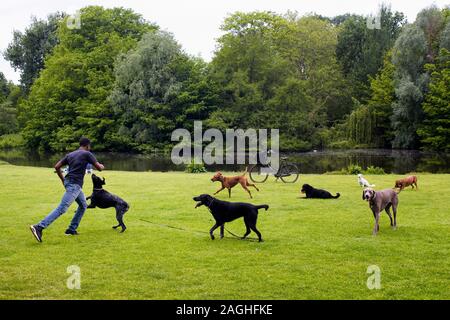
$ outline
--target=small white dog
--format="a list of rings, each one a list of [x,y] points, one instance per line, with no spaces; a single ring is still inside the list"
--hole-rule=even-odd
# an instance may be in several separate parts
[[[362,174],[358,174],[358,182],[361,187],[375,187],[375,185],[371,184],[364,178]]]

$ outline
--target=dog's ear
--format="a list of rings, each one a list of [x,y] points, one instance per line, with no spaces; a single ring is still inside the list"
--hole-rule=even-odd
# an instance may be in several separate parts
[[[102,185],[105,185],[106,184],[104,176],[102,180]]]
[[[365,188],[362,192],[362,200],[365,200],[364,193],[365,195]]]

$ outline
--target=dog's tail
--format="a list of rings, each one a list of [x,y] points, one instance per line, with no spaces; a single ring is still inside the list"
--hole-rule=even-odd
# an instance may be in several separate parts
[[[336,193],[336,196],[332,196],[332,198],[336,199],[340,197],[340,193]]]
[[[371,184],[371,185],[368,186],[370,187],[375,187],[375,184]]]
[[[245,176],[248,172],[248,166],[246,166],[245,170],[242,174],[241,176]]]
[[[270,206],[263,204],[265,205],[257,205],[255,206],[257,210],[258,208],[258,210],[262,208],[263,208],[267,211],[269,207]]]

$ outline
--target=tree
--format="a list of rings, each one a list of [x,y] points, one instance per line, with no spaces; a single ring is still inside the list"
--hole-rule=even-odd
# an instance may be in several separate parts
[[[3,74],[0,71],[0,136],[6,134],[13,133],[18,131],[17,112],[17,107],[18,101],[21,96],[21,92],[20,88],[12,83],[7,81]]]
[[[417,128],[422,118],[422,111],[421,104],[423,100],[423,96],[421,88],[425,88],[427,79],[426,75],[423,71],[423,67],[427,50],[427,44],[424,32],[416,25],[407,26],[397,40],[393,50],[393,56],[392,60],[395,68],[395,88],[396,100],[392,105],[393,109],[392,124],[394,134],[393,147],[398,148],[418,148]]]
[[[226,33],[218,41],[218,48],[211,64],[211,79],[224,89],[220,92],[221,102],[221,108],[211,115],[209,125],[219,128],[235,127],[244,128],[251,125],[255,112],[264,109],[266,101],[275,95],[274,88],[282,83],[283,79],[289,72],[287,63],[276,49],[274,34],[279,28],[282,19],[279,15],[269,12],[257,12],[247,13],[237,12],[225,19],[220,29]]]
[[[183,53],[180,46],[169,33],[160,31],[146,34],[138,44],[136,49],[132,50],[120,59],[115,69],[116,81],[110,99],[118,126],[109,132],[109,136],[116,144],[116,148],[122,148],[126,150],[145,151],[155,147],[162,148],[170,141],[171,133],[176,128],[191,128],[195,119],[201,120],[207,117],[211,108],[214,108],[214,96],[210,91],[212,87],[206,78],[206,64],[198,58],[192,58]]]
[[[21,118],[24,123],[23,135],[28,147],[54,151],[59,151],[72,148],[81,135],[89,136],[99,150],[111,147],[105,135],[113,123],[111,108],[108,103],[108,98],[114,85],[114,63],[117,56],[133,48],[140,39],[143,34],[156,29],[154,25],[148,23],[139,15],[128,9],[119,8],[107,9],[97,6],[91,6],[80,9],[81,28],[69,29],[66,23],[61,23],[58,30],[59,43],[45,61],[45,67],[33,85],[28,99],[22,105]]]
[[[440,49],[444,48],[448,50],[450,50],[450,18],[449,16],[449,21],[443,29],[442,32],[440,42]]]
[[[450,54],[449,50],[442,48],[436,60],[436,64],[427,64],[425,67],[428,72],[431,73],[431,77],[428,95],[427,93],[423,107],[425,118],[418,131],[421,141],[426,149],[430,149],[438,151],[450,152],[450,94],[449,90],[450,86]]]
[[[405,18],[403,14],[398,12],[392,12],[389,6],[382,5],[380,9],[380,29],[368,29],[365,17],[354,15],[346,18],[344,22],[340,25],[341,30],[338,35],[338,41],[336,49],[336,55],[342,67],[344,74],[348,80],[352,82],[352,95],[359,100],[363,102],[367,101],[370,95],[369,83],[370,77],[374,76],[382,66],[384,57],[386,53],[393,45],[400,32],[402,27],[405,23]]]
[[[443,11],[438,10],[435,6],[423,10],[418,14],[415,22],[404,29],[398,38],[393,49],[392,61],[395,68],[395,91],[396,99],[392,105],[393,109],[392,124],[394,134],[393,147],[398,148],[418,148],[420,145],[420,141],[417,131],[424,117],[422,106],[423,101],[428,89],[429,77],[428,71],[424,69],[425,63],[434,63],[437,51],[440,46],[439,42],[442,37],[444,26]]]
[[[9,94],[9,91],[8,82],[3,73],[1,71],[0,73],[0,102],[4,101]]]
[[[395,98],[394,81],[394,66],[391,61],[392,57],[392,52],[389,50],[385,56],[382,69],[379,72],[374,78],[370,78],[370,90],[371,94],[367,105],[368,105],[370,112],[373,116],[373,131],[371,135],[373,140],[371,141],[375,146],[387,148],[391,146],[391,142],[393,138],[392,134],[390,117],[392,117],[392,104]]]
[[[415,23],[418,27],[422,29],[426,38],[427,46],[426,62],[433,62],[438,53],[439,49],[441,31],[444,26],[444,18],[441,11],[434,5],[430,7],[422,10],[417,15]]]
[[[238,13],[228,17],[222,27],[225,33],[219,40],[220,45],[211,64],[212,78],[223,89],[221,93],[222,108],[212,113],[208,121],[208,125],[223,129],[227,127],[254,128],[264,127],[279,128],[281,137],[281,147],[286,150],[306,150],[323,144],[319,136],[319,131],[333,121],[341,118],[351,110],[351,101],[335,55],[335,49],[337,41],[337,29],[332,23],[325,19],[315,16],[298,17],[295,13],[290,12],[283,16],[269,12]]]
[[[293,76],[305,82],[302,88],[308,96],[312,97],[314,106],[314,113],[322,119],[316,123],[319,126],[324,126],[337,120],[342,118],[351,111],[352,103],[350,95],[348,93],[348,83],[344,80],[337,61],[335,52],[337,43],[338,32],[336,27],[329,22],[317,18],[313,16],[308,16],[299,18],[294,16],[287,19],[286,28],[291,32],[280,32],[278,36],[279,45],[279,49],[281,56],[288,60],[291,66],[289,69],[293,72]]]
[[[23,33],[19,31],[14,31],[12,41],[8,46],[4,53],[4,58],[9,61],[12,67],[16,70],[20,70],[21,76],[20,81],[26,93],[28,92],[35,79],[39,76],[39,72],[43,69],[45,57],[52,52],[53,48],[58,42],[57,32],[58,25],[65,16],[65,13],[57,13],[49,15],[46,20],[40,20],[33,16],[31,24]]]

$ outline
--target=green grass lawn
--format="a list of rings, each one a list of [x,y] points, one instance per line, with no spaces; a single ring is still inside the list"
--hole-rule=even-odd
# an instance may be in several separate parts
[[[128,229],[123,235],[110,228],[116,222],[114,209],[89,209],[83,219],[77,237],[66,237],[64,232],[75,210],[75,204],[44,233],[44,243],[37,243],[28,229],[29,224],[36,223],[57,205],[64,189],[52,169],[13,166],[2,163],[0,167],[0,299],[450,299],[450,175],[419,174],[419,191],[405,190],[399,195],[398,230],[391,230],[387,214],[382,215],[379,236],[372,236],[373,217],[367,203],[361,200],[361,191],[355,176],[325,175],[302,175],[296,184],[275,183],[271,177],[251,199],[238,185],[233,191],[232,201],[244,201],[271,206],[268,211],[260,210],[258,227],[265,239],[263,243],[239,240],[227,234],[225,238],[212,241],[206,233],[214,223],[206,207],[196,208],[192,196],[216,191],[220,185],[210,182],[211,174],[114,172],[106,171],[101,174],[107,181],[106,189],[121,196],[131,204],[131,210],[124,216]],[[299,190],[302,182],[342,194],[339,200],[299,200]],[[72,264],[81,268],[81,290],[70,290],[66,287],[67,269]],[[377,265],[381,270],[381,290],[369,290],[366,285],[369,265]],[[392,187],[397,175],[366,176],[378,189]],[[228,230],[240,235],[246,230],[240,219],[227,225]],[[90,177],[86,177],[85,193],[90,195],[92,186]],[[163,225],[185,228],[191,231],[176,230]],[[227,200],[227,194],[224,190],[218,197]]]

